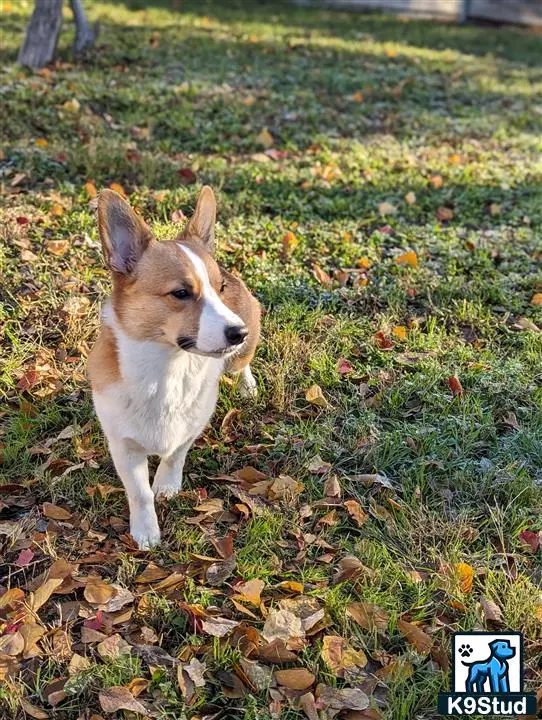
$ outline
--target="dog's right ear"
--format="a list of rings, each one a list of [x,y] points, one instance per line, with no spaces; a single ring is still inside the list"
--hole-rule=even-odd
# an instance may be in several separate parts
[[[138,261],[153,238],[151,231],[142,219],[136,214],[127,201],[114,191],[107,189],[101,191],[98,198],[98,223],[99,233],[106,261],[112,271],[124,275],[131,275]]]

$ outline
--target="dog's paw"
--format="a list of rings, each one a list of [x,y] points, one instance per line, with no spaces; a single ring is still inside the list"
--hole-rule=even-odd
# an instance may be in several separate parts
[[[152,520],[140,521],[136,520],[131,522],[130,527],[130,533],[133,538],[141,550],[148,550],[153,547],[160,545],[161,539],[160,530],[157,521],[153,522]]]
[[[461,645],[458,649],[459,654],[463,657],[470,657],[473,651],[473,648],[469,645],[467,644],[463,644],[465,645]]]
[[[239,384],[238,389],[239,395],[244,399],[250,399],[255,400],[258,396],[258,389],[257,384],[254,380],[253,383],[248,383],[242,380]]]
[[[152,490],[154,494],[157,499],[168,499],[174,496],[180,492],[182,488],[182,481],[181,483],[165,484],[153,484]]]

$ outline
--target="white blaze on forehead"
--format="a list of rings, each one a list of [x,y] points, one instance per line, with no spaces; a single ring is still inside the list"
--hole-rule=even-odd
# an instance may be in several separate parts
[[[228,326],[244,326],[244,322],[223,303],[211,284],[205,263],[194,251],[177,242],[178,246],[189,259],[201,284],[203,305],[199,325],[196,347],[202,352],[216,352],[224,349],[229,345],[224,332]]]

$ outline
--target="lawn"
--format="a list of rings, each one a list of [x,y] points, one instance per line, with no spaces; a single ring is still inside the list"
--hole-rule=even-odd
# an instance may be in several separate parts
[[[524,30],[453,26],[381,16],[302,10],[278,4],[121,0],[88,3],[90,17],[102,22],[98,49],[82,63],[69,55],[74,26],[67,10],[57,65],[35,73],[16,67],[15,57],[31,7],[29,0],[13,0],[4,7],[0,278],[0,554],[0,713],[3,718],[127,718],[131,709],[159,719],[295,720],[435,718],[437,693],[448,689],[451,633],[460,629],[504,629],[524,631],[526,688],[540,693],[542,678],[542,269],[542,37]],[[240,273],[264,305],[263,336],[253,367],[260,388],[257,401],[242,400],[232,379],[225,376],[213,423],[189,454],[184,492],[158,508],[165,542],[152,552],[138,552],[127,533],[127,506],[92,408],[84,367],[110,283],[100,252],[94,214],[96,190],[113,185],[144,215],[159,238],[173,237],[191,211],[200,185],[212,184],[219,199],[219,260]]]

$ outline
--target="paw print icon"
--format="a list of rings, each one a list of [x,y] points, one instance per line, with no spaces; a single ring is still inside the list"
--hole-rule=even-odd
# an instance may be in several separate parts
[[[466,644],[462,644],[458,649],[459,654],[463,657],[470,657],[473,651],[473,649],[470,645]]]

